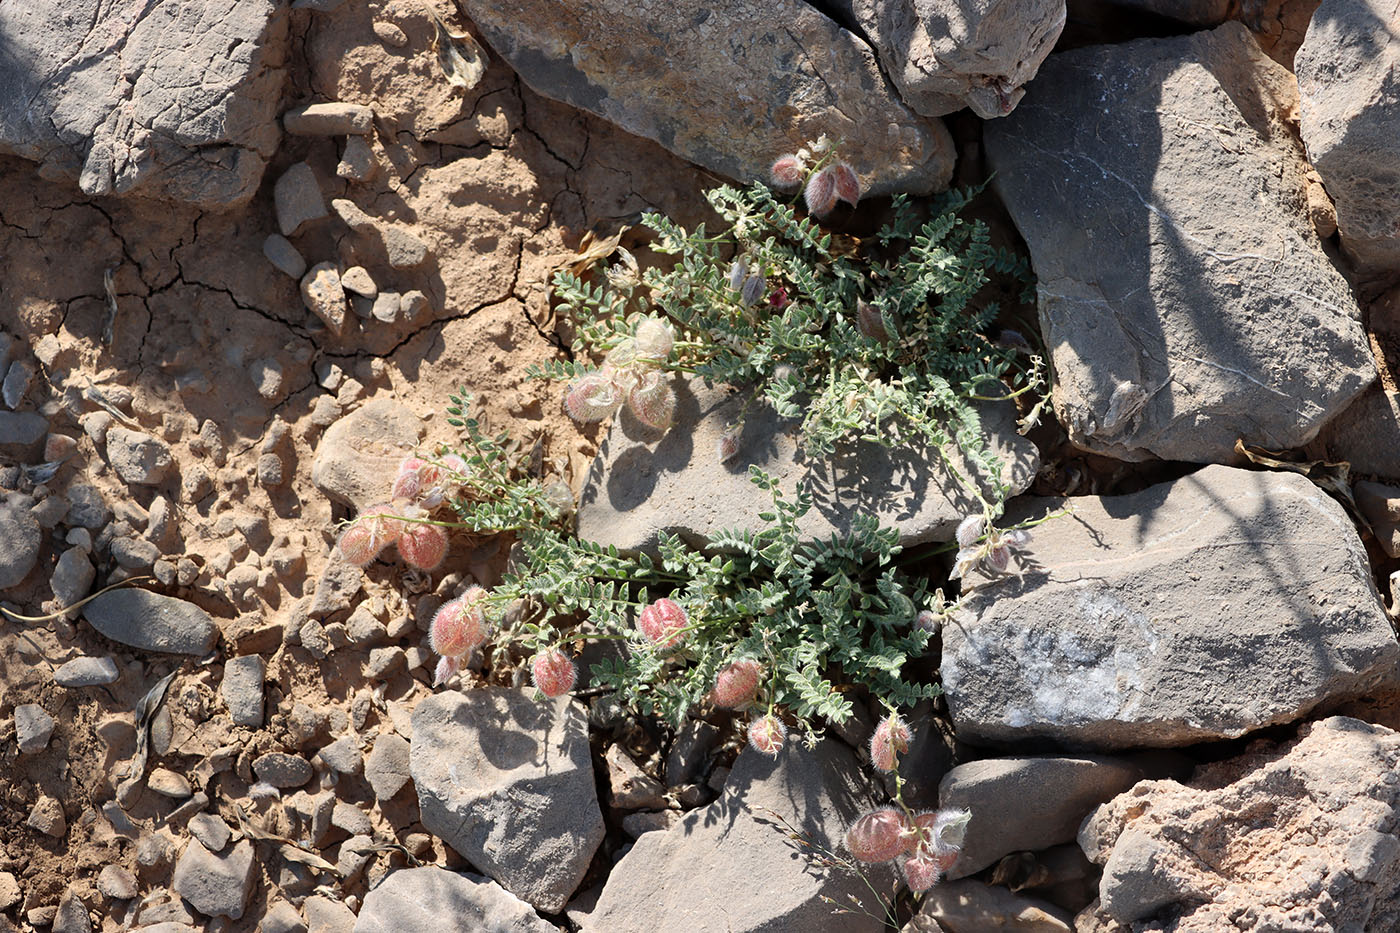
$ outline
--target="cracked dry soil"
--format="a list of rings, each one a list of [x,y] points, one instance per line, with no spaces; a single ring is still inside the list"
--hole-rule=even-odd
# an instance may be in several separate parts
[[[28,404],[47,415],[51,431],[76,439],[77,450],[45,485],[52,495],[89,483],[121,522],[139,533],[157,496],[175,505],[161,556],[193,565],[192,582],[155,588],[198,604],[215,616],[231,654],[256,652],[301,617],[329,560],[336,522],[345,515],[310,482],[311,462],[324,431],[337,417],[372,399],[395,398],[426,419],[425,445],[454,437],[443,413],[448,393],[462,385],[475,394],[485,424],[539,446],[544,462],[577,485],[594,454],[596,437],[582,434],[560,411],[557,386],[526,380],[525,367],[555,355],[547,280],[590,229],[610,233],[651,207],[693,223],[707,179],[657,146],[531,93],[501,61],[492,58],[481,84],[466,94],[444,82],[428,42],[432,27],[425,8],[397,3],[411,42],[397,50],[375,41],[368,9],[349,3],[333,14],[299,19],[281,111],[317,99],[369,104],[377,115],[371,143],[378,169],[366,183],[336,177],[342,139],[285,136],[252,202],[225,214],[133,198],[88,198],[70,183],[44,179],[28,161],[0,157],[0,325],[39,360]],[[265,727],[249,732],[216,715],[222,660],[201,663],[134,652],[72,618],[40,623],[0,621],[0,696],[7,707],[39,703],[57,722],[45,754],[17,756],[9,719],[0,738],[0,872],[14,873],[24,894],[16,916],[53,906],[71,885],[88,905],[111,905],[94,882],[103,865],[119,864],[137,874],[142,896],[169,883],[170,846],[185,830],[166,821],[173,803],[147,789],[128,811],[166,840],[138,844],[100,815],[135,747],[134,709],[146,687],[177,666],[151,763],[188,774],[220,746],[239,745],[237,765],[222,775],[231,798],[247,792],[249,761],[268,750],[311,751],[348,718],[391,719],[399,701],[428,688],[405,673],[384,684],[382,704],[361,672],[368,652],[351,644],[320,663],[299,647],[276,652],[268,665]],[[276,231],[272,185],[286,167],[303,159],[315,169],[325,199],[347,198],[372,216],[413,229],[432,249],[428,262],[409,271],[391,269],[382,251],[331,214],[293,238],[307,261],[365,266],[381,289],[424,291],[432,310],[409,322],[350,318],[344,335],[335,338],[305,308],[295,280],[277,271],[262,254],[263,239]],[[177,468],[159,487],[129,486],[118,477],[89,431],[95,389],[136,428],[168,442]],[[412,613],[407,600],[423,586],[400,566],[379,565],[353,596],[391,619]],[[112,655],[123,675],[109,687],[69,690],[54,685],[52,669],[76,655]],[[9,608],[27,614],[56,609],[48,584],[62,540],[10,596]],[[267,858],[242,918],[220,929],[254,930],[268,903],[296,874]],[[400,839],[414,831],[416,808],[402,803],[371,810],[377,835]],[[24,825],[38,798],[58,799],[69,827],[54,839]],[[479,569],[497,557],[495,546],[456,541],[455,566]],[[285,482],[259,482],[258,459],[270,450],[280,454]],[[121,930],[122,918],[99,906],[100,930]],[[117,568],[105,557],[94,589]]]

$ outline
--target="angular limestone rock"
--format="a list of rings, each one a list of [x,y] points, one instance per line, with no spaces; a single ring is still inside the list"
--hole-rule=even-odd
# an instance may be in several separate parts
[[[1389,0],[1325,0],[1314,13],[1305,38],[1294,60],[1301,100],[1301,134],[1309,155],[1335,204],[1342,245],[1364,271],[1375,273],[1400,273],[1400,97],[1400,44],[1395,4]]]
[[[1374,588],[1365,550],[1340,505],[1298,474],[1254,472],[1213,465],[1189,476],[1126,496],[1073,498],[1074,513],[1038,526],[1023,572],[979,582],[943,633],[942,681],[959,738],[978,744],[1044,739],[1073,747],[1175,746],[1242,735],[1256,729],[1298,719],[1323,701],[1362,694],[1379,683],[1395,683],[1400,648]],[[1033,500],[1015,506],[1008,517],[1049,512],[1059,501]]]
[[[1233,21],[1207,33],[1072,50],[1049,58],[1013,116],[986,124],[986,147],[997,187],[1029,247],[1038,285],[1040,319],[1056,375],[1055,407],[1075,444],[1125,460],[1162,459],[1232,463],[1235,440],[1276,450],[1301,446],[1376,377],[1349,286],[1321,249],[1307,206],[1307,161],[1287,119],[1297,105],[1296,85],[1285,69],[1265,57],[1245,28]]]
[[[1104,867],[1100,885],[1100,911],[1115,922],[1134,926],[1158,915],[1172,915],[1172,931],[1199,933],[1241,928],[1240,918],[1249,917],[1247,928],[1258,930],[1329,930],[1386,931],[1400,928],[1400,846],[1393,832],[1400,815],[1400,735],[1389,729],[1346,717],[1334,717],[1303,726],[1300,739],[1277,746],[1262,743],[1237,758],[1204,766],[1186,787],[1173,781],[1147,781],[1098,808],[1085,823],[1078,839],[1087,856]]]
[[[443,933],[445,928],[513,933],[556,933],[556,927],[540,918],[530,906],[490,880],[475,874],[454,872],[435,866],[394,871],[367,895],[354,927],[354,933]]]
[[[874,44],[884,66],[906,102],[915,112],[936,117],[968,107],[985,120],[1009,114],[1024,95],[1023,86],[1031,80],[1057,40],[1066,22],[1065,0],[844,0],[858,24]]]
[[[131,193],[226,209],[251,198],[281,137],[275,115],[282,94],[288,29],[285,8],[272,0],[201,0],[131,5],[75,0],[56,10],[43,4],[7,3],[0,8],[0,118],[0,150],[39,162],[45,171],[75,180],[85,194],[97,196]]]
[[[774,477],[790,500],[801,482],[813,492],[814,506],[798,524],[804,536],[819,539],[850,531],[855,515],[873,512],[884,525],[898,528],[902,545],[952,540],[958,522],[977,507],[975,498],[948,473],[935,452],[859,443],[839,451],[831,460],[812,461],[801,453],[797,422],[780,419],[768,405],[755,405],[747,414],[738,455],[726,463],[718,460],[718,441],[743,406],[744,396],[721,387],[709,388],[699,379],[677,384],[676,425],[662,437],[641,427],[625,408],[616,418],[585,483],[578,511],[579,537],[626,550],[654,549],[663,531],[697,542],[725,528],[761,529],[760,513],[772,510],[772,496],[750,481],[749,466],[756,465]],[[1004,465],[1003,475],[1014,493],[1025,489],[1040,468],[1036,446],[1015,433],[1015,411],[1009,406],[989,406],[983,410],[983,425]]]
[[[955,156],[950,135],[940,121],[913,114],[884,78],[869,47],[807,3],[796,0],[681,0],[663,5],[641,6],[621,0],[582,0],[563,5],[545,0],[530,0],[512,5],[475,4],[469,13],[487,41],[536,92],[594,113],[634,134],[651,139],[684,158],[744,182],[766,178],[773,159],[823,135],[844,141],[842,152],[872,193],[906,190],[922,193],[947,188]]]
[[[605,833],[589,751],[586,717],[567,697],[552,701],[535,701],[531,690],[488,687],[469,691],[440,693],[421,702],[413,713],[410,764],[424,826],[517,897],[548,913],[558,913],[575,891]]]

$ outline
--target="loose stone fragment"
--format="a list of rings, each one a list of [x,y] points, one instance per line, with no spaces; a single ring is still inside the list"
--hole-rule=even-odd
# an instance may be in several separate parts
[[[346,298],[335,263],[323,262],[312,267],[301,281],[301,292],[305,306],[322,321],[333,334],[339,334],[344,330],[346,318]]]
[[[291,110],[283,115],[283,126],[289,134],[307,136],[365,135],[372,130],[373,112],[369,107],[352,103],[332,102],[311,104]]]
[[[306,162],[298,162],[291,166],[278,180],[274,188],[274,204],[281,234],[288,237],[297,233],[305,224],[327,216],[326,207],[313,170]]]

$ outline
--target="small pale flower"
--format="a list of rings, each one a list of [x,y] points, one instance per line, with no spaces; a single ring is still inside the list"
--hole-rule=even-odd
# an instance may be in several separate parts
[[[775,758],[784,746],[787,735],[787,728],[780,718],[772,714],[753,720],[748,731],[749,744],[757,751]]]
[[[731,290],[738,291],[742,288],[747,271],[746,266],[740,259],[736,258],[731,265],[728,274],[728,283]]]

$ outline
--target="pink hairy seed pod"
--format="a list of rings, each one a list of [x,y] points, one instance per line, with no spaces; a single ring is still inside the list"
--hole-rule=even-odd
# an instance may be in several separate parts
[[[904,813],[894,808],[886,807],[871,811],[860,818],[848,830],[846,836],[846,846],[853,856],[862,862],[873,863],[885,862],[896,858],[905,852],[910,826]]]
[[[804,193],[804,199],[810,212],[819,217],[826,215],[834,208],[837,198],[835,187],[835,180],[828,166],[815,174],[808,180]]]
[[[910,728],[897,714],[891,714],[882,720],[877,726],[870,740],[870,752],[872,765],[880,771],[889,772],[895,768],[898,754],[907,753],[912,735]]]
[[[412,500],[418,497],[423,488],[421,474],[422,469],[427,465],[422,459],[415,457],[409,457],[400,463],[392,488],[391,498]]]
[[[614,412],[620,404],[621,396],[610,379],[599,373],[591,373],[581,377],[571,385],[564,398],[564,406],[566,411],[574,420],[585,423],[600,421]]]
[[[387,542],[378,538],[370,524],[357,520],[343,531],[337,543],[338,548],[346,561],[356,566],[363,566],[371,562],[381,553]]]
[[[792,190],[801,184],[805,171],[805,167],[802,161],[794,154],[784,154],[773,163],[770,169],[770,177],[773,187],[783,190]]]
[[[472,586],[460,597],[441,606],[433,619],[430,629],[430,646],[434,652],[445,657],[462,658],[486,641],[486,627],[483,608],[480,604],[486,597],[486,591],[478,586]]]
[[[742,707],[751,702],[757,693],[763,670],[759,662],[751,659],[743,659],[729,664],[718,672],[715,685],[711,693],[712,702],[721,707],[735,709]]]
[[[671,648],[680,643],[684,638],[682,631],[688,623],[688,618],[684,610],[675,602],[667,598],[661,598],[643,609],[638,616],[637,623],[638,628],[646,638],[659,648]]]
[[[860,185],[858,177],[852,168],[844,161],[831,164],[826,170],[832,174],[835,197],[855,207],[860,197]]]
[[[780,718],[772,714],[753,720],[748,731],[749,744],[758,752],[775,758],[782,749],[787,736],[787,728]]]
[[[1004,541],[998,540],[994,543],[990,543],[985,559],[987,566],[998,573],[1005,572],[1009,568],[1010,554],[1010,549]]]
[[[456,657],[442,656],[436,667],[434,678],[434,686],[444,683],[460,669],[460,659]]]
[[[717,441],[717,458],[720,463],[725,463],[735,458],[740,453],[740,439],[743,427],[742,423],[736,423],[728,426]]]
[[[429,571],[437,569],[442,563],[447,553],[448,537],[444,529],[435,525],[410,522],[398,539],[398,549],[405,562],[414,567]]]
[[[635,340],[639,358],[650,360],[663,361],[670,357],[674,344],[674,337],[671,327],[666,321],[652,317],[647,317],[638,326]]]
[[[983,515],[969,514],[957,526],[956,537],[959,547],[964,549],[973,547],[982,537],[985,521]]]
[[[914,623],[915,627],[919,628],[932,634],[937,634],[941,627],[939,616],[931,610],[926,609],[919,612]]]
[[[628,395],[628,406],[632,412],[643,425],[656,431],[664,431],[670,428],[673,420],[676,402],[676,396],[669,382],[660,372],[650,372],[643,376]]]
[[[952,861],[956,859],[956,853],[939,856],[931,856],[917,855],[904,858],[901,863],[901,869],[910,890],[915,893],[921,893],[933,887],[944,872],[951,868]]]
[[[884,322],[883,316],[879,309],[862,300],[858,300],[856,308],[856,322],[858,331],[864,336],[882,344],[888,342],[889,335]]]
[[[532,674],[536,687],[547,697],[556,698],[570,691],[575,684],[578,672],[576,666],[562,651],[556,649],[537,655],[532,662]]]

